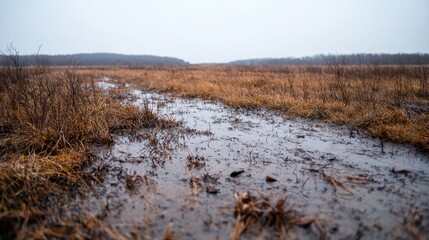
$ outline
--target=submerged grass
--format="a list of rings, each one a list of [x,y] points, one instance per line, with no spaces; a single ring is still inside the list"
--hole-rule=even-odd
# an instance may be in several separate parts
[[[0,127],[0,239],[15,238],[23,239],[32,238],[41,239],[61,237],[82,238],[97,238],[101,236],[120,239],[121,237],[112,230],[87,213],[81,212],[66,216],[62,212],[68,198],[82,191],[94,180],[82,171],[95,158],[90,149],[92,144],[105,144],[112,143],[112,132],[135,130],[143,127],[172,126],[171,121],[161,119],[147,107],[140,108],[110,97],[104,90],[97,87],[94,80],[98,78],[87,74],[79,74],[74,68],[50,68],[38,65],[34,66],[26,66],[16,53],[6,58],[6,65],[0,68]]]
[[[186,97],[201,97],[206,99],[219,100],[233,107],[242,108],[259,108],[263,107],[292,115],[338,123],[342,123],[366,129],[374,136],[391,140],[396,142],[412,144],[429,151],[429,66],[425,65],[406,66],[402,65],[395,66],[367,65],[352,66],[342,65],[334,62],[330,65],[324,66],[255,67],[229,66],[208,66],[130,69],[126,68],[106,68],[101,70],[87,69],[79,70],[83,72],[112,76],[123,81],[139,84],[143,87],[169,92]]]

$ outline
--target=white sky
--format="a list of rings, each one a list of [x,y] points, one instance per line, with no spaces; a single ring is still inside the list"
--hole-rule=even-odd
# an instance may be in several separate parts
[[[309,56],[322,53],[396,53],[400,52],[413,53],[418,52],[429,53],[429,0],[179,0],[0,0],[0,50],[4,50],[11,41],[21,54],[31,54],[36,52],[39,45],[43,44],[41,54],[59,54],[105,52],[132,54],[148,54],[181,58],[192,63],[211,62],[223,62],[248,58]]]

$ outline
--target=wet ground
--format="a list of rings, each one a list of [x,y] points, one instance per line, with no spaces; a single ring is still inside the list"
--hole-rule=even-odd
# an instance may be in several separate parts
[[[91,191],[81,204],[89,209],[98,217],[129,238],[139,236],[158,239],[163,236],[167,228],[172,228],[174,236],[184,239],[229,239],[237,221],[232,210],[236,204],[234,194],[249,193],[254,196],[262,195],[275,202],[278,197],[286,197],[285,207],[304,219],[311,220],[309,225],[288,227],[287,237],[294,239],[315,239],[319,238],[338,239],[410,239],[429,236],[429,157],[409,146],[394,144],[372,138],[363,132],[349,127],[296,118],[288,119],[274,112],[262,110],[252,111],[231,109],[220,103],[198,99],[183,99],[153,92],[132,90],[129,101],[141,106],[147,105],[158,113],[181,123],[179,127],[166,129],[143,129],[136,133],[116,136],[116,144],[108,148],[98,148],[100,159],[91,171],[97,168],[96,177],[103,183]],[[267,223],[260,230],[255,223],[242,234],[243,239],[254,238],[258,235],[264,239],[277,239],[281,234]],[[101,83],[101,87],[110,88],[116,86],[109,83]]]

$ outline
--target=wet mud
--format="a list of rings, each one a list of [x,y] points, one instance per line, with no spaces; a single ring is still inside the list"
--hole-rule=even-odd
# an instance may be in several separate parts
[[[246,193],[275,205],[278,198],[286,199],[284,207],[301,219],[301,223],[287,227],[286,236],[292,239],[417,239],[429,235],[429,157],[409,146],[390,143],[374,138],[359,130],[344,126],[296,118],[290,119],[272,111],[232,109],[220,103],[198,99],[183,99],[164,94],[130,88],[129,100],[138,105],[147,105],[155,111],[180,123],[177,128],[157,129],[143,129],[137,132],[115,136],[116,143],[108,147],[98,147],[96,150],[100,158],[89,170],[100,183],[79,201],[79,206],[90,210],[95,216],[130,238],[140,237],[159,239],[167,233],[182,239],[230,239],[239,221],[234,209],[237,205],[237,197]],[[261,217],[256,220],[240,234],[243,239],[261,237],[265,239],[277,239],[285,235]],[[105,88],[116,87],[110,83],[102,83]]]

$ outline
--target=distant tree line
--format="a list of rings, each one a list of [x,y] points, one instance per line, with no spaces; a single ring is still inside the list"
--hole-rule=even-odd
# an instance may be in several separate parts
[[[252,59],[233,61],[228,63],[228,65],[236,65],[259,66],[263,65],[270,66],[306,65],[325,65],[329,64],[356,65],[366,64],[389,65],[412,65],[429,64],[429,54],[413,53],[415,54],[344,54],[316,55],[311,57],[293,58],[292,57],[286,58],[272,58]]]
[[[215,65],[232,65],[255,66],[278,66],[301,65],[359,65],[363,64],[368,65],[412,65],[429,64],[429,54],[414,53],[412,54],[341,54],[317,55],[309,57],[293,58],[295,57],[281,58],[267,58],[240,60]],[[93,53],[91,54],[50,55],[23,55],[19,56],[19,61],[22,61],[21,65],[30,65],[41,64],[49,66],[120,66],[128,66],[132,67],[149,66],[177,66],[190,65],[189,63],[181,59],[169,57],[163,57],[148,55],[130,55],[106,53]],[[9,54],[0,54],[0,65],[8,65]]]
[[[37,64],[41,64],[49,66],[66,66],[70,65],[79,66],[102,66],[100,65],[115,66],[121,65],[124,66],[153,66],[176,65],[189,65],[189,63],[177,58],[153,56],[149,55],[129,55],[106,53],[94,53],[90,54],[82,54],[60,55],[23,55],[19,56],[19,60],[23,63],[32,65]],[[8,54],[2,54],[0,57],[0,65],[8,65],[7,61],[10,59]]]

